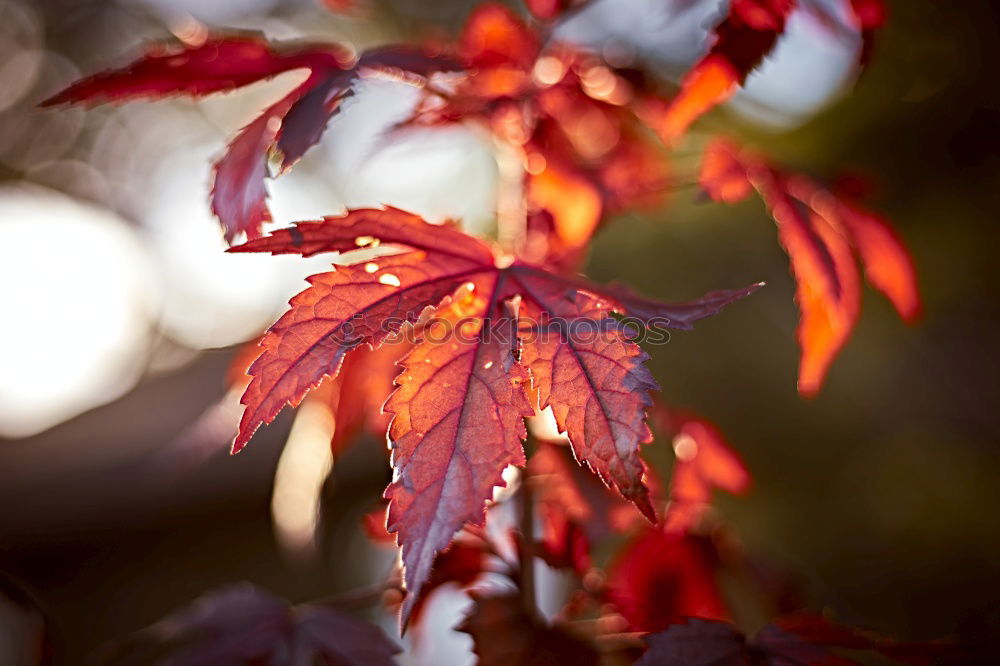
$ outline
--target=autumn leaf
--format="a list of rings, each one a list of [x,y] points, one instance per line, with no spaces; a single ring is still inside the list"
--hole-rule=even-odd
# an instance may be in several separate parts
[[[491,257],[487,248],[470,238],[464,245],[451,244],[459,233],[442,228],[432,247],[426,236],[431,226],[408,214],[392,209],[377,211],[361,209],[339,219],[337,224],[307,223],[231,249],[235,252],[288,252],[300,247],[307,255],[315,252],[312,240],[319,235],[327,251],[354,248],[339,254],[344,262],[365,254],[358,242],[409,240],[414,250],[358,264],[343,265],[331,272],[309,277],[311,287],[292,298],[290,310],[272,326],[259,344],[263,351],[250,368],[251,381],[241,401],[247,406],[232,450],[239,451],[262,423],[270,423],[285,404],[295,405],[326,376],[336,376],[345,353],[365,343],[376,349],[386,338],[417,318],[426,307],[438,304],[464,281],[484,269],[482,261]],[[393,231],[386,233],[387,219],[399,222]]]
[[[549,626],[538,618],[526,612],[518,596],[510,594],[492,596],[481,593],[471,593],[475,605],[457,629],[473,637],[473,650],[477,656],[479,666],[534,666],[562,664],[572,664],[576,666],[597,666],[600,657],[594,648],[558,626]]]
[[[549,159],[539,173],[527,175],[527,195],[533,206],[551,213],[554,224],[554,235],[562,244],[574,249],[584,246],[593,235],[601,219],[604,205],[600,192],[586,175],[573,168]]]
[[[321,48],[277,49],[266,43],[259,34],[242,36],[212,37],[199,44],[158,44],[150,46],[145,54],[123,68],[105,71],[82,79],[43,101],[42,106],[77,103],[89,105],[138,99],[157,99],[177,95],[200,97],[219,92],[225,92],[296,69],[321,70],[340,70],[351,61],[350,52],[342,47],[331,45]]]
[[[249,369],[252,380],[241,400],[246,407],[232,451],[238,453],[262,423],[269,423],[286,404],[297,406],[306,392],[317,386],[324,377],[336,375],[346,352],[364,344],[376,347],[388,336],[399,331],[405,323],[416,320],[425,307],[436,304],[453,291],[469,273],[470,266],[418,253],[405,253],[358,266],[341,266],[335,271],[309,277],[311,287],[292,299],[290,310],[270,328],[261,343],[262,353]]]
[[[479,122],[522,159],[524,200],[530,216],[546,215],[553,223],[547,231],[532,230],[524,240],[526,247],[520,255],[567,265],[579,263],[582,250],[608,214],[634,206],[659,204],[668,189],[669,179],[664,154],[652,145],[637,107],[656,95],[649,77],[625,77],[591,53],[546,38],[545,32],[528,25],[503,4],[483,3],[472,12],[457,40],[457,53],[465,67],[465,76],[459,78],[453,92],[430,91],[415,113],[397,128],[467,122]],[[536,8],[547,16],[572,2],[544,8],[540,3]]]
[[[351,94],[353,84],[369,69],[394,74],[405,69],[409,76],[399,76],[403,80],[425,78],[435,71],[452,71],[458,67],[454,60],[426,53],[412,47],[383,47],[368,51],[355,58],[352,51],[335,43],[291,47],[267,42],[259,35],[213,36],[200,44],[156,45],[129,65],[84,78],[44,101],[41,105],[117,103],[135,99],[160,99],[178,94],[196,98],[229,91],[294,70],[306,70],[307,78],[270,106],[234,136],[225,154],[215,165],[211,197],[212,209],[222,224],[226,239],[231,243],[243,232],[251,239],[260,237],[262,224],[271,220],[267,204],[268,157],[272,151],[280,154],[280,171],[286,171],[311,147],[318,142],[331,117],[339,111],[341,101]]]
[[[680,90],[660,116],[657,128],[666,141],[670,141],[684,134],[694,121],[717,105],[730,99],[747,78],[774,49],[785,30],[789,19],[795,11],[809,12],[819,24],[838,30],[855,30],[861,35],[862,47],[859,59],[860,66],[867,64],[871,53],[875,31],[884,25],[886,12],[883,0],[840,0],[835,3],[816,3],[793,0],[731,0],[727,13],[713,30],[709,50],[682,79]]]
[[[656,516],[643,480],[647,469],[639,456],[638,445],[650,441],[652,436],[645,422],[646,411],[652,404],[650,392],[659,388],[644,363],[648,358],[620,323],[610,316],[611,306],[578,293],[572,301],[558,285],[524,276],[520,281],[525,290],[527,315],[533,322],[542,322],[546,314],[558,317],[562,331],[541,323],[525,337],[522,360],[531,371],[533,384],[538,392],[540,409],[552,408],[559,430],[567,434],[578,460],[588,466],[609,486],[615,487],[653,522]]]
[[[623,498],[608,493],[603,483],[578,464],[568,446],[540,441],[528,464],[529,479],[534,485],[542,532],[539,554],[550,566],[571,569],[582,576],[592,567],[591,548],[614,534],[623,532],[643,521]],[[645,481],[654,496],[658,489],[658,480],[650,472]]]
[[[860,311],[860,277],[857,265],[859,259],[871,285],[885,295],[906,322],[912,323],[920,316],[921,304],[913,262],[898,236],[885,221],[845,198],[836,196],[807,177],[777,169],[758,156],[741,149],[728,140],[718,139],[706,148],[700,180],[705,192],[715,200],[734,203],[756,189],[777,225],[779,241],[789,256],[796,283],[796,298],[801,314],[797,335],[802,351],[798,382],[799,393],[811,397],[818,392],[832,362],[853,331]]]
[[[694,120],[713,107],[729,98],[750,73],[773,48],[785,28],[786,20],[797,5],[796,0],[731,0],[728,13],[713,31],[713,43],[708,52],[683,78],[680,91],[671,102],[662,119],[661,132],[668,141],[683,134]]]
[[[632,629],[639,631],[658,631],[686,617],[699,617],[725,620],[729,615],[717,583],[718,555],[711,540],[702,536],[667,532],[658,527],[646,526],[617,554],[608,569],[608,599],[617,607]]]
[[[392,656],[400,651],[379,628],[323,604],[306,604],[292,607],[285,601],[249,584],[238,584],[216,590],[120,643],[110,646],[106,653],[117,663],[136,663],[137,658],[146,657],[138,663],[148,663],[155,657],[159,663],[181,666],[215,666],[219,664],[278,666],[290,664],[334,663],[346,666],[390,666],[396,662]]]
[[[385,493],[390,502],[388,525],[402,547],[408,596],[401,615],[404,627],[437,555],[464,524],[482,524],[485,506],[507,465],[523,465],[524,418],[535,413],[527,391],[530,382],[543,407],[551,406],[578,459],[655,520],[644,482],[645,468],[637,449],[650,435],[644,421],[654,383],[644,364],[646,356],[632,339],[644,325],[655,325],[650,314],[679,307],[640,298],[636,324],[626,324],[611,314],[629,315],[628,305],[600,297],[601,288],[508,258],[495,257],[489,246],[448,226],[431,225],[401,210],[362,210],[299,225],[231,249],[235,252],[301,253],[337,252],[340,264],[334,271],[309,278],[313,286],[292,299],[290,310],[263,336],[261,356],[250,366],[251,381],[241,401],[247,406],[233,450],[243,447],[260,423],[270,422],[285,404],[295,405],[326,376],[335,376],[345,353],[365,343],[374,347],[418,318],[427,307],[436,308],[421,324],[415,346],[402,361],[396,388],[383,408],[392,415],[389,430],[395,476]],[[754,291],[756,286],[711,297],[712,305],[688,308],[674,326],[683,327]],[[369,247],[392,245],[399,253],[370,259]]]
[[[476,95],[485,98],[495,98],[511,96],[523,91],[531,84],[530,72],[541,45],[538,36],[531,30],[505,6],[494,3],[482,3],[471,13],[458,40],[458,54],[474,73],[469,82]]]
[[[401,615],[404,626],[429,575],[436,555],[465,523],[483,525],[485,502],[493,497],[493,487],[503,485],[501,474],[508,465],[524,465],[522,442],[526,434],[523,418],[534,413],[522,385],[529,380],[522,366],[516,364],[513,354],[516,320],[502,312],[506,276],[495,273],[479,279],[472,290],[457,296],[411,353],[403,361],[397,389],[387,401],[384,409],[392,415],[388,436],[393,450],[394,479],[384,494],[390,501],[388,530],[397,533],[402,552],[408,593]],[[444,342],[436,342],[436,327],[461,326],[462,342],[456,333],[441,333]]]
[[[719,489],[734,494],[745,494],[750,484],[750,476],[745,464],[728,443],[716,426],[702,418],[680,410],[670,410],[658,404],[654,414],[661,430],[673,433],[672,444],[676,459],[671,478],[669,501],[664,521],[664,528],[667,532],[684,533],[695,527],[711,505],[713,491]]]

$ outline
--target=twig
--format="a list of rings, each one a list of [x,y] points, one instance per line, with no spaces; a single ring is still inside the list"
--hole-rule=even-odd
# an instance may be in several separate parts
[[[525,468],[522,478],[520,492],[520,518],[521,546],[519,550],[520,563],[520,588],[522,603],[525,610],[531,617],[537,613],[535,595],[534,564],[535,551],[534,544],[534,508],[533,490],[531,486],[531,480]]]
[[[314,600],[307,602],[310,604],[330,606],[343,610],[358,610],[366,608],[381,601],[385,592],[392,590],[403,592],[398,578],[394,577],[385,583],[354,589],[338,594]]]

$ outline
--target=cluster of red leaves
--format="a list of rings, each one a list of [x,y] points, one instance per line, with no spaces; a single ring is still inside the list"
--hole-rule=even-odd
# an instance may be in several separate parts
[[[357,56],[345,47],[333,44],[294,46],[271,45],[258,35],[213,37],[201,43],[176,46],[156,45],[128,66],[103,72],[79,81],[41,103],[46,106],[68,103],[92,104],[181,95],[197,97],[229,91],[291,71],[308,71],[307,78],[236,134],[223,157],[215,164],[215,180],[211,197],[213,210],[219,218],[230,243],[243,232],[250,238],[260,237],[262,224],[271,219],[266,203],[269,154],[277,153],[280,172],[286,171],[319,141],[331,117],[337,113],[359,77],[371,71],[422,81],[436,72],[457,70],[460,66],[453,59],[407,46],[388,46],[367,51]]]
[[[241,131],[217,165],[212,201],[230,242],[241,233],[256,239],[268,218],[265,184],[269,153],[279,154],[279,171],[284,171],[316,143],[359,77],[369,72],[390,73],[425,89],[425,99],[409,123],[481,122],[508,145],[518,148],[522,161],[528,223],[512,248],[521,258],[554,266],[573,267],[597,227],[612,210],[638,205],[662,194],[667,183],[664,159],[643,133],[643,122],[670,139],[684,130],[696,116],[731,93],[774,45],[790,13],[799,6],[792,0],[737,0],[718,27],[711,51],[687,76],[679,94],[668,105],[658,98],[647,79],[635,72],[615,70],[596,57],[545,39],[547,32],[531,28],[504,6],[488,3],[474,10],[450,55],[402,46],[381,47],[356,56],[338,45],[272,46],[257,37],[220,37],[178,48],[156,47],[127,67],[89,76],[43,103],[90,103],[182,94],[198,97],[239,87],[289,71],[306,70],[308,77]],[[701,182],[712,198],[732,203],[756,187],[772,210],[799,285],[798,300],[803,314],[798,336],[804,352],[798,386],[805,396],[817,393],[831,361],[848,337],[860,311],[859,282],[850,246],[859,254],[872,283],[887,294],[907,321],[915,319],[920,307],[911,260],[884,221],[843,198],[832,196],[806,177],[780,171],[720,140],[707,148]],[[882,24],[885,13],[879,0],[854,0],[843,10],[865,34]],[[541,2],[528,6],[541,19],[555,18],[571,3]],[[445,72],[462,73],[452,90],[426,85],[432,75]],[[801,11],[822,12],[817,3],[807,3]]]
[[[696,119],[717,105],[729,99],[745,81],[748,75],[773,51],[792,13],[797,10],[813,13],[823,23],[837,26],[836,8],[825,8],[823,3],[792,0],[731,0],[727,13],[713,31],[710,49],[683,78],[680,91],[671,101],[661,117],[660,133],[669,140],[683,135]],[[871,48],[873,31],[883,24],[885,11],[882,0],[837,0],[843,5],[840,9],[863,36],[862,62],[866,62]]]
[[[631,631],[657,631],[686,617],[729,618],[729,614],[716,580],[723,558],[714,537],[698,520],[707,510],[713,488],[721,487],[732,492],[744,492],[750,479],[742,463],[709,423],[690,415],[677,413],[669,423],[661,406],[657,409],[657,421],[663,434],[676,433],[675,440],[686,444],[675,447],[679,452],[662,521],[654,525],[638,519],[622,499],[608,494],[598,480],[586,473],[575,463],[569,446],[554,442],[541,442],[528,464],[528,482],[533,486],[542,530],[535,551],[549,566],[571,570],[584,582],[584,589],[570,601],[562,615],[570,618],[610,602]],[[627,534],[627,539],[603,573],[595,560],[594,548]],[[647,477],[654,503],[660,503],[659,483],[651,472]]]
[[[232,450],[238,451],[285,407],[309,399],[327,406],[335,421],[335,451],[363,430],[388,434],[395,477],[385,492],[387,520],[368,519],[372,534],[394,533],[402,552],[406,589],[400,622],[416,619],[429,593],[450,582],[467,588],[486,571],[498,553],[476,529],[507,465],[527,466],[543,529],[541,540],[518,546],[578,575],[584,587],[563,615],[611,607],[629,630],[653,633],[643,663],[844,664],[827,647],[890,651],[884,643],[822,622],[767,628],[750,641],[726,621],[730,613],[716,580],[725,557],[710,527],[713,491],[741,494],[750,485],[746,467],[713,426],[699,417],[658,409],[658,428],[672,435],[676,466],[665,498],[639,450],[652,437],[645,419],[655,385],[635,336],[644,325],[685,329],[759,287],[713,293],[688,304],[666,304],[640,296],[621,286],[598,286],[555,270],[574,266],[607,213],[658,200],[669,182],[666,164],[648,129],[671,141],[711,107],[727,99],[774,47],[793,10],[819,11],[818,4],[781,0],[733,0],[708,52],[667,102],[641,73],[615,68],[591,54],[549,40],[550,29],[531,27],[503,5],[484,3],[471,14],[452,53],[392,45],[356,54],[338,45],[274,46],[255,36],[221,37],[179,47],[156,47],[128,66],[83,79],[44,104],[96,102],[224,92],[291,71],[302,71],[306,78],[239,132],[216,167],[212,203],[230,243],[243,233],[249,240],[230,251],[337,255],[335,270],[315,276],[255,347],[241,402],[246,406]],[[432,225],[400,209],[356,210],[263,235],[270,158],[283,173],[317,142],[358,79],[373,71],[423,87],[424,98],[406,125],[479,121],[517,154],[523,171],[524,227],[503,252],[448,225]],[[911,261],[887,223],[850,201],[720,139],[706,149],[700,182],[712,199],[733,204],[756,189],[771,211],[797,280],[802,356],[799,391],[813,395],[854,325],[860,306],[859,258],[867,276],[908,321],[921,309]],[[388,662],[395,648],[373,629],[320,605],[295,608],[253,589],[225,590],[140,636],[182,651],[181,663],[324,661],[349,664]],[[464,624],[482,664],[598,663],[597,652],[588,640],[540,619],[515,595],[473,593],[474,607]],[[569,446],[543,442],[526,461],[524,419],[549,407]],[[880,0],[844,0],[852,20],[867,39],[884,18]],[[544,23],[581,4],[568,0],[527,0],[529,12]],[[606,539],[627,536],[604,573],[593,550]],[[654,524],[638,522],[629,501]],[[205,629],[217,639],[200,642]]]
[[[798,387],[801,394],[811,396],[818,392],[833,360],[851,334],[860,312],[860,279],[856,258],[860,261],[870,285],[885,295],[905,321],[912,322],[920,316],[921,304],[913,262],[899,238],[886,221],[843,196],[838,196],[804,175],[782,171],[751,151],[741,149],[728,139],[717,139],[705,149],[700,178],[701,185],[712,199],[730,204],[742,200],[755,189],[767,206],[777,226],[779,241],[789,256],[797,287],[796,297],[801,313],[798,338],[802,351]]]
[[[522,161],[529,226],[518,252],[534,259],[572,263],[609,212],[660,200],[669,182],[665,159],[645,134],[640,119],[652,95],[650,83],[636,72],[615,71],[598,57],[559,43],[544,43],[544,34],[529,27],[503,5],[486,3],[474,10],[458,39],[458,56],[468,73],[449,94],[430,94],[409,123],[434,125],[464,121],[479,122],[516,151]],[[554,16],[561,3],[531,2],[531,9],[543,17]]]
[[[541,520],[541,536],[532,551],[551,567],[570,570],[584,583],[584,589],[573,596],[560,616],[569,620],[610,602],[631,631],[657,631],[688,617],[727,619],[730,615],[716,580],[724,558],[715,539],[692,521],[682,527],[672,516],[676,513],[691,516],[690,498],[675,499],[694,484],[680,478],[698,473],[711,480],[735,473],[732,466],[737,464],[743,479],[739,492],[745,489],[748,478],[742,465],[708,422],[689,415],[676,416],[666,432],[676,432],[676,422],[689,428],[693,422],[714,433],[707,441],[698,430],[692,430],[702,443],[703,458],[689,449],[678,459],[663,521],[654,526],[642,520],[625,499],[609,494],[602,483],[575,463],[570,447],[564,443],[540,441],[528,464],[525,482],[532,484],[537,512]],[[422,607],[435,590],[449,583],[465,589],[483,581],[485,572],[504,573],[517,583],[520,574],[517,566],[503,559],[482,530],[465,530],[446,549],[436,555],[432,571],[410,615],[411,624],[420,625]],[[543,634],[578,643],[560,624],[549,626],[524,609],[522,601],[503,593],[473,592],[476,607],[470,619],[488,614],[494,627],[487,637],[508,632],[513,636],[529,625]],[[520,640],[477,641],[477,653],[487,662],[521,652]],[[385,506],[365,516],[366,531],[377,544],[392,541],[384,527]],[[628,539],[612,559],[605,575],[595,560],[594,548],[627,534]],[[655,503],[662,494],[654,474],[646,477]],[[698,511],[705,512],[710,499],[707,492],[698,496]],[[519,552],[525,552],[524,535],[514,535]],[[657,422],[663,426],[665,409],[657,409]]]
[[[717,579],[724,568],[734,574],[747,569],[738,550],[725,547],[716,532],[692,521],[692,504],[704,515],[712,487],[743,493],[750,480],[743,464],[710,423],[692,415],[659,408],[657,424],[674,437],[677,459],[664,522],[654,526],[631,521],[622,501],[608,495],[590,475],[580,474],[565,445],[542,442],[529,463],[530,481],[538,494],[538,509],[543,518],[541,557],[552,567],[573,569],[584,583],[553,621],[545,621],[524,606],[523,598],[511,592],[472,590],[473,607],[459,629],[472,635],[479,664],[599,663],[598,654],[614,654],[639,664],[697,664],[849,666],[858,663],[843,654],[877,654],[899,663],[926,664],[950,651],[947,644],[909,644],[834,623],[816,614],[784,615],[749,639],[730,621],[730,609]],[[450,558],[440,553],[434,576],[441,582],[454,582],[464,587],[474,582],[486,569],[487,558],[474,540],[456,542],[474,553]],[[604,542],[615,533],[631,533],[631,537],[611,559],[606,574],[594,563],[592,534]],[[614,627],[645,633],[646,653],[617,638]],[[612,616],[573,623],[589,610],[604,614],[612,607],[625,624],[616,624]],[[679,512],[684,518],[671,521],[671,512]],[[602,635],[601,627],[612,628]]]
[[[261,353],[248,370],[251,380],[241,401],[246,407],[233,450],[240,450],[260,424],[270,422],[286,404],[296,405],[327,376],[336,376],[346,353],[364,345],[374,348],[409,324],[419,322],[418,341],[402,360],[396,388],[383,407],[392,416],[389,431],[396,477],[385,493],[390,502],[388,526],[402,545],[409,597],[403,608],[404,623],[438,554],[465,523],[481,524],[484,506],[507,464],[523,465],[524,417],[551,406],[560,429],[568,435],[577,458],[653,520],[655,515],[643,478],[646,471],[638,446],[651,438],[644,419],[655,383],[644,364],[645,355],[613,312],[647,323],[655,317],[675,328],[685,328],[758,288],[713,293],[690,304],[670,305],[591,285],[518,261],[506,261],[485,244],[449,226],[432,225],[402,210],[364,210],[295,226],[230,249],[234,252],[294,253],[309,256],[322,252],[339,252],[337,270],[309,278],[312,286],[292,299],[290,309],[260,341]],[[396,246],[396,253],[371,259],[372,246]],[[434,313],[417,322],[428,307]]]

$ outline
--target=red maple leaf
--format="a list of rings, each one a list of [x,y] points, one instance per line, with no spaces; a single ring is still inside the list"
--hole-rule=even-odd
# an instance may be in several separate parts
[[[715,28],[713,34],[714,41],[709,51],[683,78],[680,91],[665,110],[660,131],[668,139],[674,139],[684,133],[693,121],[713,107],[729,98],[750,73],[773,48],[785,27],[786,20],[796,5],[796,0],[732,0],[726,17]]]
[[[729,615],[716,580],[716,575],[719,564],[715,547],[710,538],[688,534],[670,533],[659,527],[645,526],[617,555],[609,567],[607,586],[608,599],[616,606],[632,628],[638,631],[657,631],[685,617],[700,617],[725,620]]]
[[[661,201],[669,181],[664,157],[651,143],[643,127],[641,109],[653,94],[651,81],[643,77],[630,78],[608,66],[600,58],[562,43],[547,43],[540,34],[502,4],[484,3],[472,11],[458,40],[458,54],[467,72],[452,92],[429,91],[427,102],[404,124],[436,125],[469,120],[479,122],[521,156],[525,203],[534,223],[544,219],[545,225],[530,224],[520,254],[535,259],[572,265],[607,213],[635,205],[646,205]],[[539,4],[537,8],[546,15],[559,7]]]
[[[252,379],[242,400],[246,408],[233,449],[239,451],[260,424],[270,422],[286,404],[295,405],[326,376],[336,375],[346,353],[365,344],[377,348],[385,338],[418,319],[426,308],[436,308],[432,319],[423,322],[414,348],[402,359],[396,389],[383,408],[393,416],[389,429],[395,477],[385,493],[390,502],[388,525],[402,547],[408,596],[401,613],[404,625],[437,556],[465,523],[482,524],[485,506],[507,465],[524,465],[524,419],[540,407],[552,406],[560,428],[567,433],[578,460],[627,497],[651,520],[656,518],[643,479],[645,471],[638,446],[650,436],[643,419],[655,384],[644,363],[646,356],[632,339],[641,325],[685,327],[758,289],[759,285],[712,295],[694,305],[675,306],[643,299],[633,313],[625,300],[610,291],[521,262],[496,257],[489,246],[449,226],[435,226],[399,209],[364,209],[291,227],[231,249],[235,252],[299,253],[338,252],[341,264],[332,272],[310,277],[311,287],[290,300],[291,308],[261,339],[261,354],[248,370]],[[399,253],[372,259],[368,246],[391,244]],[[526,390],[530,381],[539,395],[539,405],[531,405]],[[634,320],[619,321],[611,314],[632,315]]]
[[[860,277],[855,257],[859,259],[870,284],[885,295],[906,322],[911,323],[920,316],[921,304],[913,262],[898,236],[884,220],[847,199],[837,196],[805,176],[780,170],[770,165],[761,157],[738,147],[728,140],[718,138],[706,148],[700,179],[702,187],[712,199],[733,203],[756,190],[767,206],[778,228],[779,241],[789,256],[797,287],[796,297],[801,313],[798,338],[802,350],[798,388],[803,396],[812,396],[818,392],[832,361],[848,339],[856,323],[860,307]]]
[[[656,421],[664,431],[673,433],[673,445],[676,461],[672,474],[668,505],[664,521],[664,529],[669,532],[684,533],[695,527],[711,505],[713,490],[720,489],[736,495],[746,492],[750,484],[750,475],[744,463],[715,426],[704,419],[680,410],[670,410],[658,404],[655,413]]]
[[[406,46],[379,47],[356,56],[347,48],[334,44],[291,46],[267,43],[261,35],[213,36],[199,44],[155,45],[129,65],[84,78],[42,102],[43,107],[67,103],[96,104],[146,98],[155,99],[176,95],[199,97],[232,90],[294,70],[308,70],[308,77],[237,133],[223,157],[215,164],[212,208],[222,224],[226,238],[230,243],[242,232],[252,239],[260,236],[262,224],[271,220],[267,205],[268,156],[272,152],[280,153],[280,172],[288,170],[310,148],[319,141],[331,117],[336,114],[358,78],[368,70],[409,74],[401,79],[424,78],[437,71],[452,71],[459,66],[451,59]]]
[[[681,136],[696,119],[717,105],[729,99],[746,80],[748,76],[774,49],[794,10],[809,12],[823,25],[840,30],[844,29],[835,9],[824,7],[823,3],[803,2],[796,0],[732,0],[726,15],[714,29],[710,49],[682,79],[680,91],[661,112],[657,125],[662,136],[669,141]],[[840,0],[849,23],[862,34],[861,65],[865,64],[869,57],[874,31],[884,23],[885,10],[882,0]]]

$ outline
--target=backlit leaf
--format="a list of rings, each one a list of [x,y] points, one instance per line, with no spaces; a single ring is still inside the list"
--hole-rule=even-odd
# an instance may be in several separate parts
[[[325,376],[334,376],[345,353],[365,343],[374,347],[423,315],[418,326],[407,330],[417,342],[401,363],[395,389],[383,408],[392,416],[388,432],[395,475],[384,496],[390,501],[387,525],[402,548],[407,595],[400,615],[404,628],[438,554],[465,524],[482,524],[485,507],[508,464],[524,465],[524,419],[540,407],[551,406],[560,428],[567,432],[577,459],[655,520],[638,446],[650,438],[644,415],[655,385],[644,362],[647,357],[633,340],[647,323],[641,313],[676,310],[683,315],[664,326],[684,327],[752,291],[755,287],[677,307],[630,294],[640,315],[629,325],[611,316],[629,309],[599,296],[603,288],[506,257],[495,257],[489,247],[449,226],[433,226],[401,210],[352,210],[343,215],[299,224],[232,250],[280,253],[339,253],[337,270],[311,278],[312,286],[291,300],[291,309],[264,335],[261,355],[250,368],[251,381],[242,401],[247,406],[235,448],[242,447],[259,424],[270,421],[286,403],[295,404]],[[399,253],[365,261],[371,248],[390,243]]]
[[[700,180],[705,192],[714,199],[733,203],[755,189],[766,205],[777,226],[779,241],[789,256],[796,283],[796,299],[801,313],[797,336],[802,350],[798,386],[801,395],[812,396],[818,392],[832,362],[853,331],[860,311],[860,277],[857,265],[859,259],[870,284],[887,296],[905,321],[913,322],[920,316],[921,304],[913,262],[898,236],[882,219],[843,197],[838,197],[809,178],[773,167],[762,158],[724,139],[719,139],[707,146]]]
[[[460,67],[453,59],[426,53],[412,47],[381,47],[355,57],[349,49],[333,44],[287,47],[271,45],[258,35],[213,37],[200,44],[155,47],[129,65],[82,79],[41,103],[45,106],[66,103],[96,104],[142,98],[155,99],[176,95],[198,97],[231,90],[293,70],[307,71],[308,77],[241,130],[230,143],[224,156],[216,163],[211,199],[212,209],[222,224],[226,240],[232,243],[241,233],[252,239],[260,237],[262,224],[272,220],[267,205],[268,158],[273,150],[281,154],[281,172],[286,171],[320,139],[331,117],[335,115],[359,76],[367,70],[377,70],[419,84],[434,72],[453,71]]]
[[[728,99],[749,74],[773,48],[785,27],[786,20],[796,6],[796,0],[731,0],[726,18],[713,31],[713,43],[709,51],[682,80],[680,92],[672,101],[662,120],[661,133],[668,139],[673,139],[684,133],[693,121],[716,105]]]
[[[393,451],[394,479],[384,494],[390,501],[388,530],[397,533],[402,552],[408,596],[403,605],[401,624],[405,626],[437,555],[465,523],[483,524],[485,502],[493,497],[493,487],[503,485],[501,474],[509,464],[524,465],[522,442],[526,434],[523,418],[533,413],[523,386],[528,380],[525,370],[515,362],[516,321],[504,313],[501,301],[506,281],[501,274],[478,279],[472,291],[458,295],[426,333],[426,337],[402,361],[396,389],[384,406],[392,416],[388,435]],[[451,334],[441,330],[442,343],[435,327],[457,327]]]
[[[632,539],[610,564],[608,576],[608,596],[634,630],[645,631],[661,630],[685,617],[697,617],[723,619],[728,617],[728,612],[717,583],[718,556],[710,539],[700,536],[667,532],[657,527],[647,526]]]

